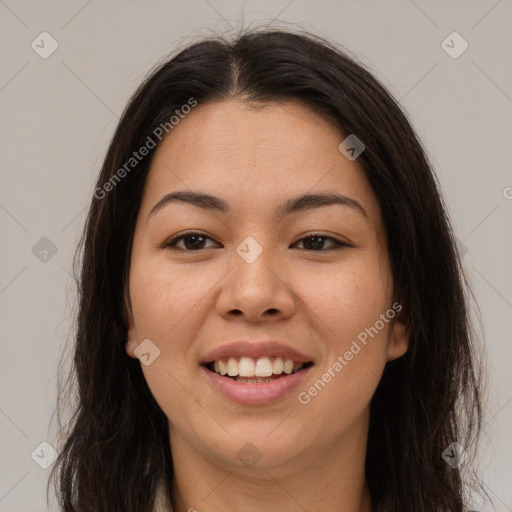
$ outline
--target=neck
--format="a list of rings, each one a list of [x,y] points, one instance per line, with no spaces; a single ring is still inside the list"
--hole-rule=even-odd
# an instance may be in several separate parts
[[[172,486],[172,500],[174,512],[189,512],[207,510],[211,512],[260,512],[264,510],[278,510],[284,512],[295,512],[303,510],[314,510],[320,512],[371,512],[371,499],[364,472],[364,464],[366,449],[366,429],[358,428],[353,435],[340,441],[337,446],[331,446],[322,454],[317,448],[310,453],[300,455],[289,461],[259,469],[257,465],[248,469],[226,465],[194,450],[176,431],[171,431],[171,450],[173,455],[174,471]]]

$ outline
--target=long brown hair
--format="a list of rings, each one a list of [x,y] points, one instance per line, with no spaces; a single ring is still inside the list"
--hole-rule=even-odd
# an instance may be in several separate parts
[[[469,310],[470,294],[437,181],[421,144],[398,103],[357,59],[328,41],[306,33],[276,30],[248,30],[230,40],[220,36],[210,37],[181,50],[154,70],[132,96],[112,139],[91,202],[84,232],[74,260],[79,289],[73,367],[67,384],[76,384],[76,401],[71,419],[62,431],[63,443],[51,476],[62,511],[150,512],[160,478],[172,479],[173,467],[168,436],[168,421],[147,387],[139,362],[126,356],[125,286],[130,264],[131,245],[142,193],[154,150],[134,165],[126,168],[126,163],[171,116],[192,98],[200,104],[234,97],[253,104],[299,99],[336,123],[345,134],[355,134],[366,146],[359,159],[381,207],[387,238],[396,299],[401,303],[411,332],[410,347],[405,356],[388,363],[372,401],[365,472],[376,512],[463,512],[463,483],[460,470],[447,464],[441,454],[454,441],[469,450],[477,438],[481,423],[480,371],[477,364]]]

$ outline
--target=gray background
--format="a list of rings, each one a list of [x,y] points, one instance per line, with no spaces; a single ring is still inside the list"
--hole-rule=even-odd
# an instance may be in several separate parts
[[[510,436],[512,424],[511,329],[512,295],[511,252],[512,176],[510,169],[512,86],[510,67],[512,60],[512,4],[510,0],[454,1],[320,1],[292,0],[254,1],[194,0],[186,2],[73,0],[44,2],[0,0],[0,24],[2,63],[0,74],[1,152],[0,220],[2,237],[0,275],[1,340],[0,441],[1,448],[0,511],[45,511],[45,487],[49,469],[42,469],[31,456],[35,449],[42,461],[48,448],[37,448],[45,440],[56,447],[54,427],[50,421],[55,409],[57,364],[69,332],[75,290],[70,276],[73,252],[85,219],[85,213],[108,143],[127,100],[149,69],[177,46],[209,32],[271,22],[276,28],[291,23],[336,41],[357,54],[391,90],[409,114],[431,158],[442,185],[483,320],[489,372],[487,410],[480,462],[483,479],[498,511],[512,511],[512,454]],[[470,44],[458,58],[452,58],[441,44],[455,30]],[[45,60],[31,48],[33,40],[47,51],[51,41],[37,37],[45,30],[59,43],[56,51]],[[477,510],[493,510],[490,504],[476,501]],[[447,39],[454,52],[461,48],[460,41]]]

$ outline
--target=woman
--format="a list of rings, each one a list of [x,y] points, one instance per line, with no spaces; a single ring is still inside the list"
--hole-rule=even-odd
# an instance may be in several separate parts
[[[481,415],[480,394],[463,274],[437,183],[416,135],[395,101],[367,70],[334,45],[312,35],[278,31],[248,31],[231,42],[217,37],[189,46],[153,71],[131,99],[112,140],[93,196],[83,240],[74,368],[78,386],[78,403],[52,475],[62,511],[233,511],[463,511],[463,458],[478,436]]]

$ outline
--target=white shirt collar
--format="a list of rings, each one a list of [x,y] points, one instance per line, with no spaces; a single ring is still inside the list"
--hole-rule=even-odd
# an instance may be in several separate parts
[[[153,512],[173,512],[172,506],[167,498],[165,490],[165,484],[163,480],[161,480],[158,488],[156,496],[154,505]]]

